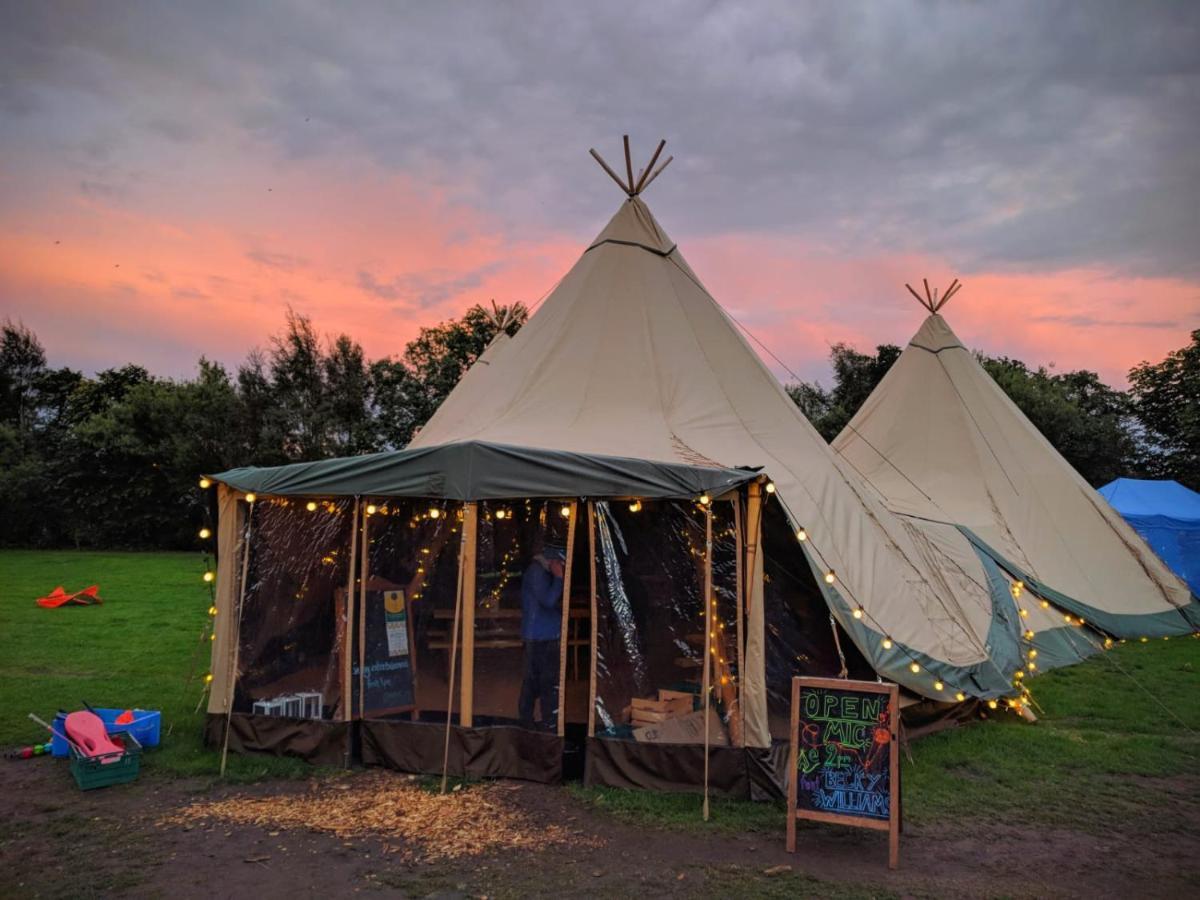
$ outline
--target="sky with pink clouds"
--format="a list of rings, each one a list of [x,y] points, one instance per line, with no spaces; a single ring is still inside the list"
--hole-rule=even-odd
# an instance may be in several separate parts
[[[1177,3],[622,3],[68,3],[0,1],[0,315],[36,330],[53,363],[93,371],[135,360],[160,375],[188,376],[201,354],[233,366],[282,327],[287,307],[310,316],[321,333],[348,332],[374,357],[398,354],[418,330],[487,300],[536,302],[570,266],[622,199],[586,152],[592,146],[616,162],[622,133],[631,133],[639,159],[663,136],[676,160],[645,197],[714,296],[801,377],[827,380],[830,344],[905,343],[922,319],[903,282],[960,278],[966,286],[944,312],[965,343],[986,352],[1064,368],[1091,368],[1119,385],[1130,366],[1184,345],[1200,315],[1200,5]]]

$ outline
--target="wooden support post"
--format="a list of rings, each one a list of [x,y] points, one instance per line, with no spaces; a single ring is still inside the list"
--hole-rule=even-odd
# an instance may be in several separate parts
[[[748,485],[748,498],[746,518],[745,560],[745,614],[749,616],[753,593],[751,581],[755,570],[761,531],[761,518],[762,486],[756,481]]]
[[[565,732],[566,663],[570,637],[569,620],[571,589],[572,565],[578,503],[572,499],[570,505],[562,596],[562,610],[560,630],[559,668],[557,714],[557,735],[563,737]]]
[[[464,505],[463,535],[462,620],[463,633],[462,642],[462,683],[460,723],[463,727],[473,727],[473,705],[476,593],[476,549],[478,525],[478,503],[473,501]]]
[[[360,498],[355,497],[352,515],[350,561],[343,614],[342,633],[342,650],[343,662],[341,680],[341,721],[349,721],[352,717],[352,649],[351,637],[354,625],[353,613],[357,567],[357,546],[359,526]],[[347,754],[346,767],[349,768],[349,759]]]
[[[359,669],[358,686],[358,715],[360,719],[365,717],[365,677],[366,613],[366,596],[369,573],[369,530],[370,516],[365,513],[362,517],[362,531],[360,543],[359,584],[358,621],[358,665]]]
[[[458,572],[455,599],[455,608],[452,628],[449,667],[448,692],[446,715],[441,793],[445,795],[447,787],[449,746],[454,702],[454,694],[459,631],[461,623],[463,600],[464,567],[466,560],[466,532],[465,527],[460,539]],[[464,524],[467,514],[464,507]]]
[[[798,765],[798,736],[800,683],[798,679],[793,679],[791,688],[790,711],[789,747],[787,777],[787,798],[786,851],[793,854],[796,850],[796,806],[798,791],[797,779]]]
[[[712,524],[712,503],[705,506],[706,524],[706,546],[704,564],[704,585],[705,625],[703,681],[704,707],[704,758],[703,817],[704,821],[709,821],[709,757],[711,714],[710,710],[711,690],[712,649],[714,639],[714,625],[713,608],[715,604],[712,588],[712,553],[713,547]]]
[[[743,559],[744,546],[743,542],[742,503],[740,495],[732,500],[733,506],[736,544],[735,561],[736,668],[737,676],[735,693],[737,709],[739,745],[745,746],[745,722],[742,691],[744,678],[744,658],[745,654],[744,635],[744,609],[743,594],[744,590]]]
[[[595,716],[597,677],[597,655],[598,617],[595,534],[595,515],[594,500],[587,502],[588,522],[588,542],[590,579],[589,583],[590,599],[590,626],[588,736],[593,737],[595,733]]]
[[[242,563],[237,606],[235,612],[234,637],[229,676],[227,680],[226,703],[226,719],[219,775],[223,778],[226,770],[232,712],[238,673],[238,664],[240,649],[240,631],[248,573],[254,504],[248,502]]]

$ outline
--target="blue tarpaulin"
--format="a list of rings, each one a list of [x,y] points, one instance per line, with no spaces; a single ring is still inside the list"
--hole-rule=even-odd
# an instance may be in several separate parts
[[[1193,594],[1200,596],[1200,494],[1172,480],[1145,480],[1120,478],[1101,488],[1099,492],[1146,541],[1162,560],[1187,583]]]

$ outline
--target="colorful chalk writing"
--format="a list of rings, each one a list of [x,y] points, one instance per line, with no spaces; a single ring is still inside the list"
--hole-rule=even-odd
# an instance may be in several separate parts
[[[890,704],[886,695],[802,685],[800,691],[798,741],[796,760],[797,808],[837,815],[843,815],[888,821],[890,817],[891,776],[890,759],[892,728]]]

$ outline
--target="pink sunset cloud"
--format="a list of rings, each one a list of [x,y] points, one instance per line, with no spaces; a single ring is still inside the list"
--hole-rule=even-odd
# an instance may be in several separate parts
[[[53,218],[0,213],[0,256],[11,262],[0,273],[0,289],[21,301],[6,311],[37,330],[54,361],[94,369],[136,362],[164,375],[186,376],[201,355],[234,364],[280,329],[287,307],[309,316],[323,334],[349,333],[372,358],[398,354],[420,328],[456,316],[478,301],[535,303],[577,259],[588,238],[550,233],[515,239],[488,211],[462,204],[420,181],[370,170],[328,172],[313,164],[250,175],[206,197],[202,207],[168,218],[106,198],[77,193],[60,199]],[[664,223],[715,297],[792,371],[806,379],[827,379],[827,349],[840,341],[868,351],[879,343],[906,343],[924,314],[902,286],[928,276],[935,287],[960,276],[966,287],[943,312],[966,344],[991,354],[1017,357],[1033,365],[1096,369],[1111,383],[1122,386],[1129,367],[1145,359],[1156,360],[1186,341],[1188,330],[1200,322],[1200,287],[1184,280],[1119,277],[1089,268],[1037,273],[957,273],[942,260],[902,253],[848,257],[801,239],[740,233],[712,234],[690,240]],[[792,374],[765,356],[780,378],[788,381]]]

